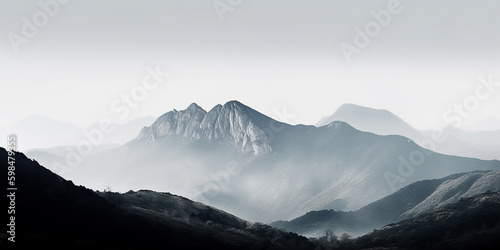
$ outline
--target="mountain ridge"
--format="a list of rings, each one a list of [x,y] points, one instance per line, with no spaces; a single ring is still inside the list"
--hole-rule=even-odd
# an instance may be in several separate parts
[[[451,174],[476,170],[500,169],[500,161],[487,161],[443,155],[422,148],[410,139],[397,135],[382,136],[369,132],[359,131],[347,123],[339,121],[322,127],[284,124],[274,120],[236,101],[232,101],[222,105],[218,105],[206,112],[194,104],[187,110],[171,111],[158,118],[151,126],[144,129],[139,137],[123,146],[96,154],[86,159],[65,177],[99,190],[109,186],[122,191],[140,188],[173,192],[218,207],[246,219],[270,222],[282,219],[292,219],[309,211],[321,209],[356,210],[409,184],[424,179],[444,177]],[[229,171],[235,167],[242,171]]]
[[[348,212],[329,210],[312,211],[290,221],[277,221],[270,224],[270,225],[307,236],[313,236],[317,237],[323,235],[325,230],[331,229],[337,234],[345,232],[355,235],[360,235],[366,233],[390,223],[395,223],[404,219],[410,219],[426,213],[431,212],[446,205],[457,202],[461,199],[471,197],[489,191],[500,191],[500,170],[493,170],[491,171],[478,171],[455,174],[440,179],[424,180],[413,183],[401,189],[396,192],[363,207],[357,210]]]
[[[372,132],[381,135],[400,135],[411,138],[411,137],[407,135],[408,132],[417,133],[415,129],[398,116],[385,109],[376,109],[350,103],[346,103],[341,105],[335,112],[334,114],[323,118],[314,125],[318,127],[324,126],[334,121],[343,121],[348,123],[359,130],[368,132]],[[364,119],[368,119],[373,122],[378,126],[378,130],[373,130],[373,126],[368,127],[359,120],[360,118]]]
[[[442,154],[461,156],[486,160],[496,159],[500,161],[500,130],[496,131],[465,131],[458,128],[449,126],[439,130],[429,131],[416,129],[395,114],[385,109],[376,109],[353,104],[343,104],[333,114],[322,119],[315,125],[319,127],[327,125],[330,122],[335,120],[347,122],[357,130],[374,133],[380,135],[400,135],[408,138],[414,141],[419,145],[423,147]]]
[[[241,153],[252,153],[256,155],[261,155],[266,154],[272,151],[269,138],[264,130],[266,124],[269,124],[275,121],[268,117],[235,100],[227,102],[223,105],[217,104],[208,113],[195,103],[193,103],[184,110],[179,111],[175,110],[168,112],[161,116],[149,127],[143,128],[136,140],[144,141],[145,143],[149,143],[166,136],[175,135],[179,135],[190,141],[203,139],[208,140],[229,139],[233,140],[234,145]]]
[[[416,217],[388,225],[356,239],[352,243],[356,248],[363,249],[393,248],[398,249],[497,249],[500,243],[500,192],[487,192],[478,195],[462,199],[457,202],[447,205],[431,212],[422,214]]]

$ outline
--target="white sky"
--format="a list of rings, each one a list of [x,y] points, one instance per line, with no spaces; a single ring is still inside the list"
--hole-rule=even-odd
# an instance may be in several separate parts
[[[211,0],[160,1],[156,0],[135,1],[127,0],[73,0],[61,6],[57,14],[15,53],[8,37],[10,32],[21,35],[24,17],[29,19],[42,10],[37,1],[17,0],[0,0],[0,128],[32,114],[44,116],[84,126],[105,118],[124,123],[109,107],[113,102],[139,84],[146,74],[146,67],[158,65],[170,74],[166,81],[148,95],[126,119],[149,115],[158,116],[173,109],[184,109],[194,101],[207,110],[218,104],[235,99],[281,121],[285,112],[293,116],[285,116],[287,123],[315,124],[322,117],[332,114],[342,103],[354,103],[368,107],[388,109],[419,129],[426,129],[449,125],[441,118],[446,110],[473,93],[479,83],[477,77],[491,75],[500,83],[500,2],[468,0],[418,1],[402,1],[403,12],[392,16],[391,21],[348,65],[339,47],[342,42],[353,44],[355,26],[362,28],[374,19],[369,12],[384,10],[389,1],[291,0],[245,0],[231,12],[226,13],[224,21],[220,20]],[[481,104],[465,122],[473,123],[487,117],[500,118],[500,88]]]

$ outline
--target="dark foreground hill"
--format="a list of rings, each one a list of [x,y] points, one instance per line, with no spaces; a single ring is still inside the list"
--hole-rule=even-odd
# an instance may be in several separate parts
[[[493,249],[500,249],[500,192],[488,192],[467,198],[462,198],[458,202],[446,205],[434,211],[425,213],[410,219],[387,225],[380,229],[354,239],[347,234],[341,234],[340,237],[330,235],[313,240],[325,249],[370,249],[374,250],[391,249]]]
[[[70,181],[65,180],[31,160],[21,153],[15,154],[15,203],[15,244],[7,240],[11,235],[1,232],[0,237],[0,250],[15,247],[26,249],[30,247],[57,249],[204,249],[314,249],[315,247],[305,238],[292,233],[286,233],[263,224],[245,221],[223,211],[167,193],[158,193],[150,191],[129,192],[124,194],[112,193],[98,193],[81,186],[76,186]],[[0,155],[3,178],[7,181],[8,157],[6,150],[0,147]],[[10,215],[4,212],[4,225],[11,223]],[[10,197],[7,201],[5,208],[9,207]]]
[[[500,245],[500,192],[488,192],[473,197],[462,199],[459,202],[447,205],[433,212],[423,214],[411,219],[388,225],[380,229],[359,238],[354,241],[353,246],[358,249],[369,248],[377,248],[384,247],[402,249],[499,249]]]

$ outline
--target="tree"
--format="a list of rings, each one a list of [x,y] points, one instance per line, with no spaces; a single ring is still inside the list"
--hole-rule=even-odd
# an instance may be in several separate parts
[[[340,235],[340,240],[341,244],[345,245],[349,245],[350,244],[352,240],[352,236],[345,232],[341,234]]]
[[[336,242],[338,238],[337,237],[331,229],[327,229],[329,230],[326,230],[325,234],[326,240],[325,238],[326,242],[332,242],[330,243]]]

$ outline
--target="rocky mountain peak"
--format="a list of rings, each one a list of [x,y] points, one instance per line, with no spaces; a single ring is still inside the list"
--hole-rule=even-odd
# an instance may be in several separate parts
[[[271,118],[267,117],[237,101],[230,101],[223,105],[219,104],[212,108],[208,113],[196,104],[194,103],[188,106],[185,110],[177,111],[171,111],[161,116],[149,127],[143,128],[137,139],[147,143],[151,143],[161,138],[176,135],[181,136],[189,141],[197,140],[220,141],[225,141],[233,144],[238,151],[242,153],[252,153],[256,155],[262,155],[271,152],[270,139],[265,134],[261,125]]]

